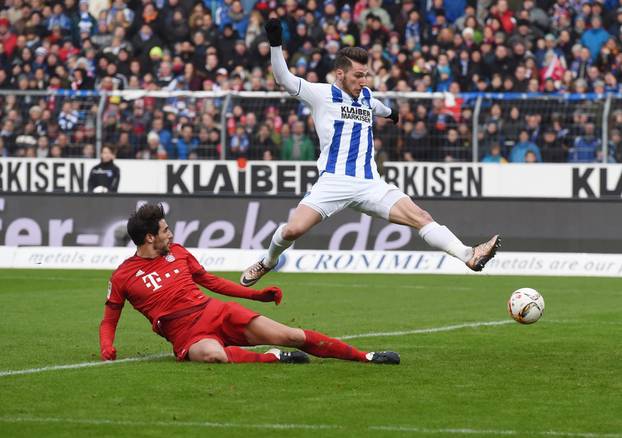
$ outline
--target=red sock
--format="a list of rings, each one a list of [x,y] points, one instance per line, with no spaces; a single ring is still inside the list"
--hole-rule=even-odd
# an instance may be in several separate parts
[[[310,330],[304,330],[306,341],[300,349],[308,353],[318,357],[327,357],[345,360],[358,361],[367,362],[366,353],[356,349],[356,348],[337,339],[329,337],[321,333]]]
[[[234,346],[224,347],[229,363],[246,363],[261,362],[265,363],[272,362],[277,362],[279,359],[274,355],[270,353],[267,354],[263,353],[258,353]]]

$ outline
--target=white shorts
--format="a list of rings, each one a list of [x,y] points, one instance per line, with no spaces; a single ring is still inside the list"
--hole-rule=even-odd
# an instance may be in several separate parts
[[[370,215],[388,220],[390,210],[397,201],[407,196],[395,185],[386,183],[384,180],[378,179],[371,180],[358,178],[345,175],[336,175],[324,172],[313,186],[310,192],[299,202],[317,211],[325,219],[344,209],[349,207]]]

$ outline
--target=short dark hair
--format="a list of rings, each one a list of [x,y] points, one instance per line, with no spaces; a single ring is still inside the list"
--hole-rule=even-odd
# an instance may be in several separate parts
[[[352,66],[352,61],[354,61],[363,64],[367,64],[368,60],[368,52],[364,49],[360,47],[346,47],[339,50],[335,59],[334,64],[334,69],[341,69],[347,72]]]
[[[102,151],[106,148],[110,150],[110,152],[114,155],[116,155],[117,150],[115,146],[112,144],[105,144],[101,147],[100,151]]]
[[[141,206],[137,211],[130,215],[127,224],[127,231],[133,242],[138,246],[142,245],[144,243],[147,234],[157,235],[159,230],[159,224],[160,220],[166,218],[162,204],[150,204],[148,203]]]

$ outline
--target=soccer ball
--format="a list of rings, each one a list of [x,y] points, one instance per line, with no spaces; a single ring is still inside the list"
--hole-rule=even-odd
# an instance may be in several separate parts
[[[540,293],[534,289],[530,288],[522,288],[513,292],[508,302],[508,312],[514,320],[522,324],[532,324],[539,320],[544,311],[545,307],[544,299]]]

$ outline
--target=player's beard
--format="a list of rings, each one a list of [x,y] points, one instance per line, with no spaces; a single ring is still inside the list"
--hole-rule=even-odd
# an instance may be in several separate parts
[[[160,256],[165,256],[170,252],[169,247],[169,242],[160,242],[154,249],[157,251]]]
[[[350,87],[344,77],[343,85],[343,89],[352,97],[356,99],[360,97],[361,92],[361,88],[359,86],[358,92],[356,95],[355,92],[356,84],[355,87]]]

